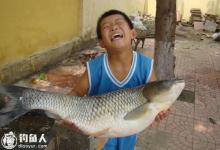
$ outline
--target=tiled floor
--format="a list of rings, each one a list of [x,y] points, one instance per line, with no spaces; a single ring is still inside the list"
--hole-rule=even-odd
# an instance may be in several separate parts
[[[175,44],[176,65],[175,72],[176,77],[185,79],[186,83],[186,87],[185,89],[195,93],[195,102],[193,103],[178,101],[172,106],[170,114],[165,119],[161,121],[154,127],[149,128],[140,134],[137,144],[137,150],[220,150],[220,43],[213,42],[210,38],[203,41],[181,40],[177,40]],[[145,50],[141,50],[147,54],[152,54],[153,39],[149,39],[145,41]]]

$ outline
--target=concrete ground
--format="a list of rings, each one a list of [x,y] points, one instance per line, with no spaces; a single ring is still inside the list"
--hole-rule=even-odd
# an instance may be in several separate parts
[[[157,123],[155,127],[151,127],[139,134],[136,150],[220,150],[220,42],[215,42],[209,38],[195,39],[183,37],[185,38],[177,38],[175,45],[176,66],[175,70],[175,74],[177,78],[185,79],[186,83],[185,92],[192,95],[191,97],[186,95],[185,99],[182,101],[178,101],[172,106],[170,114],[163,120]],[[143,53],[152,55],[153,51],[154,39],[146,39],[144,49],[140,49]],[[188,100],[193,98],[195,100]]]

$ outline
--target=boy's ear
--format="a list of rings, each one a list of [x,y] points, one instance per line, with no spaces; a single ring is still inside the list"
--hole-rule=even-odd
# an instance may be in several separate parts
[[[137,37],[137,33],[135,29],[133,28],[131,31],[131,35],[132,39],[135,39]]]

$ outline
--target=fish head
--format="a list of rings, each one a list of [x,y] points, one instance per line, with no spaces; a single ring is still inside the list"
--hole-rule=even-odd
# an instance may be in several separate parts
[[[163,102],[172,103],[178,98],[185,86],[185,81],[181,79],[174,79],[170,80],[164,80],[152,82],[145,85],[143,91],[143,96],[149,100],[150,102],[154,102],[163,103]]]

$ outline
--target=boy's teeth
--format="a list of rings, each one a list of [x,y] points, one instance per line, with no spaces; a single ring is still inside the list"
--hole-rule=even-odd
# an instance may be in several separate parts
[[[122,34],[118,33],[116,34],[114,34],[111,39],[114,40],[115,39],[122,38],[124,36]]]

